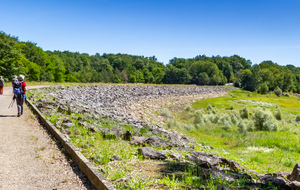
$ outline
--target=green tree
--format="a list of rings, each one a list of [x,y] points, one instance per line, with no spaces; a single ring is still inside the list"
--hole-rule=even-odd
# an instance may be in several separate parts
[[[19,53],[15,48],[15,46],[18,41],[18,39],[9,35],[5,34],[4,32],[0,31],[0,75],[4,76],[5,77],[10,78],[15,74],[18,69],[17,66],[18,68]]]
[[[208,85],[209,84],[209,80],[210,80],[206,72],[201,72],[203,73],[199,73],[198,77],[199,81],[198,84],[203,85]]]

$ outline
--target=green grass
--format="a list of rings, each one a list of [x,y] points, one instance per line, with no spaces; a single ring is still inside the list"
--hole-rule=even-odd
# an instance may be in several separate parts
[[[300,113],[300,101],[298,97],[288,97],[284,96],[278,97],[273,94],[264,95],[253,93],[248,94],[249,92],[238,89],[231,92],[231,96],[227,96],[196,101],[192,104],[193,110],[202,110],[203,113],[208,112],[206,107],[210,104],[217,113],[208,116],[214,118],[217,114],[220,119],[225,114],[239,113],[239,110],[247,106],[249,110],[250,118],[244,120],[247,124],[251,120],[251,116],[258,107],[269,109],[272,113],[279,107],[282,112],[282,121],[275,121],[279,127],[278,131],[271,132],[265,131],[250,131],[242,133],[238,132],[237,124],[231,124],[231,129],[224,129],[224,124],[218,120],[217,124],[213,121],[197,127],[197,130],[188,131],[183,128],[176,129],[188,136],[193,138],[203,145],[208,145],[214,147],[214,150],[205,150],[217,154],[226,158],[235,160],[245,166],[246,168],[255,170],[264,173],[282,171],[292,171],[294,165],[300,161],[300,137],[299,133],[300,129],[299,125],[295,121],[296,115]],[[175,122],[181,123],[182,125],[194,122],[190,111],[182,110],[175,113]],[[197,150],[202,150],[202,147],[198,147]]]

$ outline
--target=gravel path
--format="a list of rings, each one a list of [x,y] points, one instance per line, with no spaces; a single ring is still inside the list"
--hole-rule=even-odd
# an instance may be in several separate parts
[[[10,190],[11,189],[58,189],[93,189],[82,173],[75,164],[67,159],[65,154],[60,151],[58,145],[50,138],[48,134],[35,117],[30,111],[28,107],[25,105],[24,115],[17,117],[17,108],[15,103],[12,108],[7,109],[12,99],[12,87],[4,87],[4,95],[0,95],[0,178],[0,189]]]

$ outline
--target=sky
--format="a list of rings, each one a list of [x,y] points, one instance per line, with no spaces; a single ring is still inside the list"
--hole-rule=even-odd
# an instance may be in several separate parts
[[[228,56],[237,55],[251,60],[253,64],[258,64],[265,60],[270,60],[280,65],[290,64],[300,67],[299,55],[300,51],[300,1],[296,0],[84,0],[53,0],[49,1],[43,0],[0,0],[0,31],[18,37],[20,41],[29,41],[35,43],[44,50],[53,50],[87,53],[91,55],[98,53],[124,53],[132,55],[156,56],[157,60],[167,65],[172,58],[192,58],[198,55],[215,56]]]

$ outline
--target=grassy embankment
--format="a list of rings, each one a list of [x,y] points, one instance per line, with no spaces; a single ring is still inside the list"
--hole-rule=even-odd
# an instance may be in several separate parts
[[[214,146],[214,150],[204,149],[206,151],[221,155],[223,157],[237,161],[248,169],[252,169],[264,173],[282,171],[284,170],[291,171],[293,166],[299,161],[300,154],[299,139],[299,126],[295,119],[296,115],[300,113],[299,106],[300,102],[297,97],[277,97],[274,95],[259,95],[254,93],[250,93],[240,90],[236,90],[231,92],[231,96],[207,99],[196,102],[189,106],[184,110],[177,110],[177,112],[166,114],[166,118],[170,118],[165,127],[179,131],[194,139],[203,145]],[[203,187],[210,189],[216,189],[218,184],[224,184],[228,187],[239,187],[243,186],[243,180],[230,184],[220,179],[204,180],[197,176],[196,170],[194,164],[187,164],[184,159],[180,164],[171,160],[163,161],[154,161],[145,159],[137,154],[137,147],[117,138],[110,138],[104,137],[98,132],[93,132],[79,123],[78,118],[98,128],[111,128],[118,126],[133,133],[137,130],[127,125],[121,125],[114,121],[102,118],[96,119],[90,119],[84,118],[81,114],[69,113],[57,114],[46,117],[53,123],[59,122],[59,117],[67,117],[73,120],[76,126],[68,129],[71,133],[69,136],[72,143],[79,148],[84,155],[94,163],[104,175],[113,181],[123,177],[132,176],[127,185],[134,189],[147,189],[160,188],[159,183],[172,189],[184,189],[188,187],[198,188]],[[259,105],[273,112],[280,109],[282,113],[282,120],[273,120],[278,127],[278,131],[257,131],[253,121],[253,116]],[[239,110],[246,106],[249,111],[249,119],[241,119]],[[152,136],[151,131],[144,129],[137,131],[146,136]],[[47,94],[40,91],[35,93],[37,99],[47,96]],[[120,161],[111,162],[109,159],[116,154],[120,156]],[[123,184],[117,184],[118,189],[126,189]],[[188,152],[183,152],[171,150],[185,156]],[[196,146],[196,150],[203,150],[203,146]],[[242,120],[245,127],[238,127]],[[208,104],[212,105],[211,109],[207,110]],[[199,121],[195,122],[196,114]],[[169,151],[165,151],[167,156]],[[159,148],[150,147],[158,150]]]
[[[191,187],[198,188],[216,189],[219,184],[224,184],[228,187],[242,186],[244,183],[243,179],[229,185],[228,182],[217,178],[208,180],[205,180],[197,176],[197,167],[193,164],[188,163],[185,159],[178,163],[178,162],[169,160],[163,161],[157,161],[145,159],[140,155],[137,154],[137,146],[130,145],[128,141],[124,141],[119,138],[111,138],[102,136],[99,132],[93,132],[88,128],[81,125],[79,121],[83,121],[99,129],[104,128],[112,128],[117,126],[133,133],[135,132],[139,132],[145,136],[155,136],[152,132],[145,128],[138,130],[128,125],[121,125],[115,121],[103,118],[96,119],[83,117],[83,115],[69,112],[61,113],[55,113],[50,116],[45,116],[54,124],[60,122],[60,118],[68,117],[74,122],[75,126],[67,129],[72,133],[69,136],[72,143],[81,150],[84,155],[93,162],[106,177],[114,182],[117,179],[130,176],[132,178],[125,184],[134,189],[153,189],[155,188],[186,189]],[[34,92],[36,100],[49,97],[49,93],[40,89],[35,91],[29,91],[28,95]],[[112,162],[110,158],[115,155],[119,155],[120,159],[121,160]],[[184,151],[171,150],[184,156],[189,153]],[[116,184],[117,189],[128,189],[122,184]],[[168,156],[171,152],[165,149],[165,154]],[[163,150],[160,148],[150,147],[157,150]],[[63,128],[58,127],[62,132]]]
[[[203,145],[208,145],[214,147],[214,150],[205,150],[212,153],[221,155],[223,157],[237,161],[248,169],[252,169],[258,172],[265,173],[281,171],[287,171],[291,172],[295,164],[300,162],[300,124],[296,121],[296,117],[300,112],[300,98],[293,96],[289,97],[285,96],[278,97],[274,94],[263,95],[255,93],[251,93],[241,90],[233,90],[229,96],[201,100],[193,103],[184,110],[174,113],[174,117],[170,118],[167,127],[176,129],[190,137],[193,137],[197,141]],[[266,128],[272,131],[257,130],[255,123],[260,117],[264,117],[259,115],[258,109],[268,112],[268,110],[279,119],[268,117],[265,122],[272,121],[271,124],[277,126],[277,130]],[[248,111],[248,118],[241,119],[241,110],[246,108]],[[203,150],[203,147],[197,147],[197,150]],[[198,120],[195,119],[198,112]],[[213,111],[207,109],[209,106]]]

